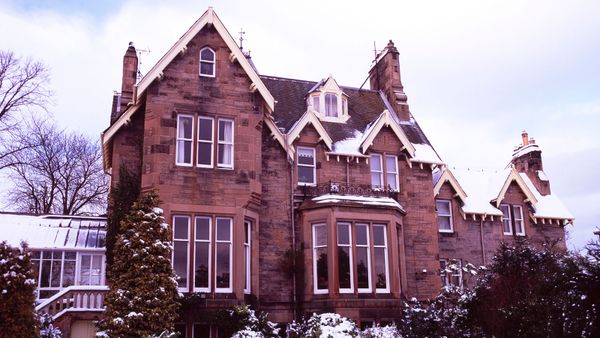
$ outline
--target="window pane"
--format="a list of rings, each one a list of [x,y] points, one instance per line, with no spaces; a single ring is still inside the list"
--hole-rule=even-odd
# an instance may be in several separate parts
[[[60,287],[61,269],[61,263],[62,263],[61,259],[53,259],[53,261],[51,271],[51,277],[50,286],[53,287]]]
[[[450,215],[450,203],[447,201],[443,201],[437,200],[436,202],[436,206],[438,215]]]
[[[374,188],[382,188],[381,175],[380,173],[371,173],[371,183]]]
[[[222,141],[230,143],[233,139],[233,128],[232,130],[233,125],[232,121],[224,120],[219,120],[219,141]]]
[[[201,240],[209,240],[210,226],[210,218],[203,218],[197,217],[196,220],[196,239]]]
[[[369,282],[368,256],[368,247],[356,247],[357,274],[358,288],[366,289],[370,287]],[[358,240],[358,234],[357,237]]]
[[[394,156],[386,156],[386,171],[389,173],[397,173],[397,164],[396,157]]]
[[[327,255],[327,247],[315,249],[315,253],[317,258],[317,289],[328,289],[328,278]]]
[[[40,287],[46,287],[50,286],[50,274],[51,260],[44,259],[43,261],[42,259],[42,265],[40,283],[39,282]]]
[[[216,271],[216,288],[230,288],[230,243],[217,243],[217,248],[216,252],[217,256]]]
[[[351,287],[350,259],[350,247],[338,247],[338,255],[339,287],[343,289],[347,289]]]
[[[199,141],[197,151],[197,160],[199,165],[211,165],[212,163],[211,159],[212,157],[212,143],[200,143]]]
[[[93,255],[92,258],[92,264],[91,275],[90,284],[93,285],[100,285],[101,281],[102,271],[102,256],[100,255]]]
[[[338,240],[338,244],[349,245],[350,241],[349,224],[338,224],[337,228],[338,234],[337,232]]]
[[[315,162],[314,155],[314,149],[308,148],[298,148],[298,163],[300,164],[314,166]]]
[[[386,277],[387,271],[385,261],[385,248],[375,247],[374,250],[375,272],[376,276],[376,288],[387,288],[386,281]]]
[[[327,233],[325,225],[316,225],[315,227],[314,225],[315,236],[314,234],[315,240],[315,245],[318,246],[326,246],[327,244]]]
[[[334,94],[326,94],[325,97],[326,112],[326,116],[331,116],[336,117],[338,116],[337,109],[337,96]]]
[[[187,242],[179,241],[175,241],[173,244],[173,255],[174,259],[173,266],[175,273],[179,276],[178,283],[178,287],[187,287],[187,264],[188,266],[187,257],[188,256],[187,249]]]
[[[438,219],[438,223],[439,229],[444,230],[451,230],[450,219],[449,217],[445,216],[438,216],[437,219]]]
[[[373,244],[376,245],[385,245],[385,226],[377,225],[379,226],[373,226]]]
[[[210,330],[210,326],[209,325],[201,324],[194,324],[194,328],[193,333],[194,333],[193,338],[211,338]],[[188,338],[185,336],[179,336],[182,338]]]
[[[212,141],[213,125],[213,119],[199,118],[198,121],[199,125],[198,136],[198,140]]]
[[[370,157],[370,163],[371,171],[376,171],[380,172],[382,170],[381,165],[381,155],[376,154],[372,154]]]
[[[91,257],[90,255],[82,255],[81,257],[80,278],[80,285],[89,285],[90,281]]]
[[[75,260],[76,258],[76,252],[65,252],[65,259],[68,260]]]
[[[368,226],[364,224],[359,224],[357,225],[356,226],[356,244],[359,245],[368,245]]]
[[[208,242],[196,242],[196,250],[195,257],[196,261],[195,280],[195,287],[200,288],[209,288],[209,250],[210,246]]]
[[[189,219],[186,217],[174,217],[174,239],[188,239],[188,225]]]
[[[207,48],[206,48],[201,51],[201,60],[212,61],[214,61],[214,56],[215,58],[213,51]]]
[[[189,116],[179,116],[178,127],[178,138],[187,139],[192,139],[192,128],[193,118]]]
[[[313,167],[308,167],[298,166],[298,182],[301,183],[313,183],[315,182],[314,175],[314,171]]]
[[[318,112],[319,110],[320,112],[320,106],[319,97],[317,96],[315,97],[313,97],[313,106],[314,110]]]
[[[388,174],[386,175],[387,179],[387,184],[391,190],[398,190],[398,189],[396,181],[396,174]]]
[[[218,147],[218,162],[219,164],[230,165],[232,164],[232,157],[233,145],[227,144],[219,144]]]
[[[75,270],[76,262],[74,261],[70,261],[70,260],[64,262],[63,271],[63,282],[62,280],[63,287],[67,287],[73,285],[74,285],[75,275]]]
[[[191,164],[191,154],[192,142],[190,141],[185,141],[179,140],[178,143],[177,163],[184,163]]]
[[[230,232],[230,228],[231,220],[229,219],[224,219],[218,218],[217,221],[217,241],[230,241],[231,237]]]
[[[201,62],[200,67],[200,73],[203,75],[214,75],[214,63]]]

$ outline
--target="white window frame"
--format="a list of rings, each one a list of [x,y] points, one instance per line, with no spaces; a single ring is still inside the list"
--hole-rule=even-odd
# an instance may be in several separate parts
[[[502,230],[504,235],[513,235],[512,219],[511,212],[511,208],[509,204],[500,204],[500,210],[501,210],[503,214],[502,219]],[[509,231],[507,233],[506,229],[506,225],[505,222],[508,222],[508,227]],[[503,209],[503,208],[506,208],[506,216]]]
[[[319,113],[320,113],[320,109],[321,103],[320,105],[321,98],[320,100],[320,95],[313,95],[315,96],[311,96],[311,101],[312,99],[311,105],[312,103],[313,110]]]
[[[199,76],[204,77],[212,77],[212,78],[216,77],[216,55],[215,51],[211,48],[209,47],[205,47],[200,50],[199,55],[199,69],[198,67]],[[205,63],[212,64],[212,74],[203,74],[202,71],[202,63]],[[206,50],[208,50],[212,52],[213,56],[213,60],[206,60],[202,59],[202,52]]]
[[[339,118],[340,117],[339,100],[338,95],[335,93],[326,92],[323,96],[324,96],[324,115],[327,117]],[[327,97],[334,98],[335,100],[334,104],[328,104],[327,99],[329,98]],[[335,115],[331,110],[334,106],[335,111]]]
[[[523,213],[523,209],[521,205],[512,205],[512,209],[514,221],[515,231],[515,235],[520,236],[525,236],[525,227]],[[520,230],[518,225],[516,224],[520,224]]]
[[[372,165],[376,158],[380,165],[380,171],[374,170],[372,166],[370,164],[371,184],[372,189],[377,190],[381,190],[385,188],[385,183],[383,174],[384,170],[383,159],[383,154],[373,153],[370,156],[369,160]],[[373,174],[378,174],[380,179],[381,185],[382,186],[377,186],[373,184],[373,180],[372,178]]]
[[[193,146],[194,142],[194,116],[187,114],[178,114],[177,117],[176,141],[176,151],[175,155],[176,159],[176,165],[181,166],[192,167],[193,163],[193,158],[194,148]],[[181,122],[179,121],[183,118],[188,118],[192,120],[190,125],[192,129],[191,132],[191,138],[187,139],[179,136],[180,134],[180,126]],[[188,163],[179,161],[180,146],[179,145],[180,141],[186,142],[190,142],[190,162]],[[180,150],[185,151],[185,148]]]
[[[388,175],[394,175],[396,189],[390,189],[394,191],[400,191],[399,187],[398,158],[396,155],[385,155],[385,173],[386,171],[385,180],[385,186],[386,188],[390,187],[389,181],[388,179]],[[387,165],[387,159],[391,157],[394,161],[395,167],[395,171],[390,171]]]
[[[101,260],[100,264],[101,268],[100,277],[100,281],[98,285],[105,285],[106,265],[106,261],[105,263],[106,258],[104,252],[99,252],[88,251],[84,252],[77,252],[76,263],[76,279],[74,285],[85,285],[90,286],[95,284],[80,284],[81,276],[81,271],[83,263],[82,261],[83,257],[81,256],[87,255],[92,256],[90,259],[90,270],[92,269],[94,256],[100,256],[100,260]],[[64,267],[64,254],[63,256],[63,269]],[[90,271],[90,282],[92,276]],[[62,284],[62,275],[61,277],[61,286]]]
[[[329,242],[327,238],[324,245],[317,245],[316,236],[316,227],[324,227],[326,235],[327,233],[327,223],[317,223],[312,225],[312,243],[313,251],[312,249],[313,257],[313,284],[314,294],[327,294],[329,291],[329,286],[331,281],[329,279],[329,265],[327,261],[328,270],[327,268],[328,276],[327,280],[328,288],[324,289],[318,289],[317,263],[318,259],[317,254],[317,249],[324,248],[326,249],[328,259],[329,261],[329,252],[327,243]]]
[[[339,257],[337,257],[338,286],[339,293],[354,293],[354,276],[353,269],[354,271],[353,256],[353,243],[352,228],[351,223],[343,222],[338,222],[336,226],[336,242],[338,247],[347,247],[349,254],[349,262],[350,284],[350,288],[342,288],[339,284],[339,278],[340,270]],[[349,240],[348,244],[340,244],[339,239],[339,226],[343,226],[347,227],[348,235],[349,236],[348,240]],[[340,255],[336,251],[336,256]]]
[[[373,231],[377,227],[383,227],[384,241],[384,245],[376,245],[373,240],[373,248],[384,248],[384,254],[386,274],[386,288],[376,288],[376,293],[390,293],[390,273],[388,251],[388,247],[387,224],[373,224],[372,227]]]
[[[440,276],[443,281],[443,286],[448,286],[453,285],[462,288],[463,286],[462,263],[461,259],[439,259],[441,264],[443,261],[444,265],[443,269],[440,264]],[[452,278],[458,277],[459,285],[452,284]],[[448,267],[453,264],[458,264],[458,269],[455,270]]]
[[[449,200],[439,199],[435,199],[436,205],[436,220],[438,224],[438,231],[442,233],[452,233],[454,232],[453,225],[452,206],[452,202]],[[440,224],[438,218],[440,217],[444,217],[449,218],[450,229],[441,229]],[[440,210],[437,206],[438,203],[444,203],[448,205],[449,214],[442,214],[441,215]]]
[[[213,237],[213,221],[212,217],[208,216],[194,216],[194,248],[193,252],[194,256],[194,263],[193,267],[194,271],[194,281],[193,279],[194,287],[194,292],[209,292],[211,291],[213,263],[212,255],[213,251],[212,239]],[[208,243],[208,287],[197,287],[195,278],[197,265],[196,246],[199,243]],[[208,240],[198,239],[197,234],[197,219],[209,219],[209,229]]]
[[[360,226],[366,226],[366,245],[356,243],[355,248],[366,248],[367,252],[367,270],[368,284],[368,288],[359,288],[357,284],[357,289],[358,293],[372,293],[372,273],[371,252],[370,229],[371,228],[368,223],[355,223],[355,231]],[[358,270],[357,271],[357,279],[358,277]],[[358,267],[356,265],[356,270]],[[355,240],[356,242],[356,237]]]
[[[218,128],[217,135],[217,153],[221,145],[225,146],[229,145],[231,146],[230,161],[231,164],[220,163],[218,159],[218,152],[217,155],[217,168],[232,169],[234,168],[234,148],[235,139],[234,141],[235,130],[234,132],[235,127],[234,120],[230,119],[223,118],[219,118],[217,128]],[[221,125],[221,122],[227,122],[231,123],[231,140],[232,141],[228,142],[224,140],[223,141],[219,139]]]
[[[244,248],[244,261],[245,277],[245,281],[244,294],[251,294],[252,270],[251,272],[252,262],[252,222],[248,220],[244,220],[244,231],[245,231],[243,244]],[[245,236],[247,232],[247,237]]]
[[[191,220],[190,216],[184,215],[173,215],[172,221],[173,231],[173,238],[172,236],[173,243],[173,247],[175,242],[187,242],[186,249],[186,254],[187,260],[185,265],[186,267],[186,287],[179,287],[178,283],[178,290],[184,292],[188,292],[190,288],[190,280],[189,276],[190,268],[190,232]],[[175,218],[187,218],[187,240],[179,239],[175,239]],[[173,248],[171,259],[173,270],[175,270],[175,251]]]
[[[196,166],[203,168],[212,168],[214,165],[214,139],[215,141],[214,134],[214,118],[205,116],[198,116],[197,126],[196,141]],[[210,151],[210,164],[199,164],[200,157],[198,155],[199,143],[211,144]],[[210,141],[204,140],[200,140],[200,120],[207,120],[211,121],[211,132]]]
[[[299,167],[308,167],[312,168],[313,174],[313,182],[300,182],[300,178],[299,171],[298,169],[297,175],[298,185],[301,186],[315,186],[317,182],[316,171],[316,149],[311,147],[307,147],[299,146],[297,148],[296,160],[298,168]],[[299,156],[300,150],[307,150],[312,152],[313,163],[312,165],[304,164],[300,164],[299,161]]]
[[[215,255],[214,268],[215,272],[214,277],[215,293],[229,293],[233,292],[233,283],[234,279],[233,272],[233,219],[229,217],[216,217],[215,222]],[[217,287],[217,277],[216,268],[218,265],[218,261],[217,248],[219,243],[225,243],[229,244],[229,287],[223,288]],[[218,240],[217,234],[218,228],[218,224],[219,220],[229,220],[229,240]]]

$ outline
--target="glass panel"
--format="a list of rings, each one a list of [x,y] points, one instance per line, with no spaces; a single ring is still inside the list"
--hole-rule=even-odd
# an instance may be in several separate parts
[[[212,144],[210,143],[198,143],[197,155],[198,163],[198,164],[203,165],[211,165],[212,149]]]
[[[102,267],[102,256],[100,255],[93,255],[92,258],[92,265],[91,272],[90,285],[100,285],[101,283]]]
[[[315,111],[320,111],[320,106],[319,97],[317,96],[315,97],[313,97],[313,107]]]
[[[327,233],[325,225],[316,225],[315,227],[314,225],[315,236],[314,234],[315,240],[315,246],[326,246],[327,244]]]
[[[196,239],[199,240],[209,240],[210,238],[210,218],[198,217],[196,219]]]
[[[232,160],[232,156],[233,146],[229,144],[219,144],[218,147],[218,163],[220,164],[231,165]]]
[[[376,276],[376,288],[386,288],[386,278],[387,270],[385,264],[385,248],[375,247],[374,250],[375,272]]]
[[[217,243],[217,248],[216,252],[217,256],[216,275],[216,288],[230,288],[230,243]]]
[[[198,119],[199,127],[198,136],[198,140],[211,141],[212,143],[213,123],[212,119],[200,118]]]
[[[174,239],[188,239],[188,225],[189,219],[186,217],[174,217]]]
[[[388,174],[386,176],[387,180],[387,184],[391,190],[398,190],[396,179],[396,174]]]
[[[214,75],[214,63],[201,62],[200,69],[200,73],[204,75]]]
[[[317,259],[317,289],[328,289],[328,278],[327,255],[327,247],[322,247],[324,248],[319,248],[315,250]]]
[[[200,288],[209,288],[209,250],[210,246],[208,242],[197,242],[196,245],[196,251],[195,255],[196,259],[195,282],[195,287]]]
[[[210,326],[209,325],[201,324],[194,324],[193,337],[194,338],[211,338],[210,330]],[[185,336],[181,336],[181,338],[186,338]]]
[[[373,226],[373,241],[374,245],[385,245],[385,226],[378,225],[380,226]]]
[[[358,288],[362,288],[365,289],[370,287],[369,282],[368,256],[368,247],[357,247],[356,250],[357,270],[357,274]],[[358,239],[358,234],[357,237]]]
[[[80,280],[79,284],[82,285],[89,285],[90,283],[91,256],[89,255],[82,255],[81,258],[80,276]]]
[[[438,223],[439,229],[444,230],[451,230],[450,219],[449,217],[445,216],[438,216],[437,219],[438,219]]]
[[[397,173],[397,164],[396,157],[394,156],[386,156],[386,171],[389,173]]]
[[[338,233],[337,234],[338,240],[338,244],[347,245],[351,244],[350,243],[350,242],[349,224],[338,224],[337,229]]]
[[[313,183],[315,182],[314,177],[314,171],[313,167],[307,167],[299,166],[298,169],[298,182],[301,183]]]
[[[71,252],[67,251],[69,252],[65,252],[65,259],[68,260],[76,260],[76,252]]]
[[[382,187],[381,176],[381,175],[382,174],[373,172],[372,174],[371,172],[371,182],[372,186],[378,188]]]
[[[231,236],[230,233],[230,228],[231,220],[229,219],[225,219],[217,218],[217,241],[230,241]]]
[[[185,139],[192,139],[192,128],[193,118],[189,116],[179,116],[178,131],[178,138]]]
[[[41,256],[41,252],[39,251],[31,251],[31,258],[34,259],[39,259]]]
[[[178,143],[178,150],[177,159],[178,163],[191,163],[191,151],[192,143],[191,141],[187,141],[179,140]]]
[[[378,171],[378,172],[382,171],[381,164],[381,155],[376,154],[372,154],[370,157],[370,163],[371,171]]]
[[[88,230],[79,229],[77,238],[77,242],[76,246],[79,247],[85,247],[86,242],[87,240]]]
[[[55,257],[53,258],[51,272],[51,277],[50,286],[53,287],[60,287],[61,273],[62,257],[62,252],[55,252],[54,255]]]
[[[244,231],[244,243],[249,243],[249,238],[250,224],[249,222],[245,222]]]
[[[40,287],[49,287],[50,285],[50,276],[51,260],[45,259],[42,260],[42,265],[40,281],[39,283]],[[43,254],[48,254],[47,252]]]
[[[174,249],[173,253],[174,257],[174,261],[173,264],[175,272],[179,277],[178,281],[179,287],[187,287],[187,255],[188,257],[187,248],[187,242],[176,241],[173,243]]]
[[[101,248],[105,247],[105,243],[106,233],[103,231],[99,231],[98,236],[98,240],[97,247]]]
[[[436,202],[436,206],[438,214],[441,215],[450,215],[450,203],[447,201],[443,201],[437,200]]]
[[[350,259],[350,248],[345,246],[341,247],[338,247],[338,255],[339,287],[342,289],[347,289],[351,287]]]
[[[89,233],[87,240],[86,247],[93,247],[91,248],[97,247],[97,240],[98,230],[90,230]]]
[[[32,265],[32,269],[34,273],[33,275],[37,283],[38,286],[39,284],[40,278],[39,273],[40,261],[36,259],[32,259],[31,261]]]
[[[314,156],[314,149],[306,148],[298,148],[298,164],[300,164],[314,166],[315,161]]]
[[[356,244],[359,245],[368,245],[368,226],[364,224],[359,224],[357,225],[356,226]]]
[[[219,141],[228,142],[228,143],[232,142],[233,137],[232,128],[232,121],[224,120],[219,120]]]
[[[337,108],[337,96],[334,94],[326,94],[325,97],[326,112],[326,116],[338,117]]]
[[[68,260],[64,262],[63,271],[63,276],[62,287],[67,287],[73,285],[74,285],[75,275],[75,269],[76,263],[77,262]]]
[[[207,48],[201,51],[201,60],[214,61],[215,55],[214,57],[214,52]]]

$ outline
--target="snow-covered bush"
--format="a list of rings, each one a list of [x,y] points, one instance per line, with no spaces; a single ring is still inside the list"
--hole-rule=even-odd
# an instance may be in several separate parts
[[[40,320],[40,338],[62,338],[62,332],[58,328],[53,325],[53,319],[51,315],[44,313],[39,316]]]
[[[360,332],[353,321],[338,314],[334,313],[329,313],[317,314],[315,313],[306,320],[299,322],[292,322],[288,327],[288,333],[296,337],[317,338],[360,337]]]
[[[22,242],[21,247],[12,247],[5,242],[0,242],[0,337],[35,337],[39,336],[39,322],[36,314],[34,308],[35,297],[34,293],[36,285],[34,278],[32,266],[28,249],[26,245]]]
[[[220,329],[233,333],[232,337],[237,338],[255,337],[258,338],[267,338],[278,337],[278,330],[275,324],[267,319],[267,314],[260,311],[255,311],[246,305],[238,306],[224,311],[218,315],[218,324]]]
[[[392,324],[392,325],[381,326],[377,325],[371,328],[367,328],[361,332],[361,337],[364,338],[402,338],[396,326]]]

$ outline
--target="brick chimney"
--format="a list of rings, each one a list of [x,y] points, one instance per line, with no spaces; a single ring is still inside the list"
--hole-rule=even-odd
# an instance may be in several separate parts
[[[521,134],[522,144],[518,146],[514,149],[511,162],[515,167],[518,172],[527,174],[530,179],[542,196],[551,194],[550,183],[543,170],[543,164],[541,155],[542,151],[536,143],[534,139],[529,137],[527,132],[523,131]]]
[[[383,92],[401,120],[408,121],[410,118],[410,113],[407,101],[407,97],[403,89],[401,81],[399,59],[399,53],[391,39],[385,48],[377,57],[374,64],[369,72],[370,88],[373,90],[378,90]]]
[[[128,104],[133,100],[134,91],[134,87],[137,81],[138,61],[137,53],[135,48],[133,42],[130,42],[126,52],[123,58],[123,65],[122,84],[120,104],[120,111],[122,112],[126,109]]]

